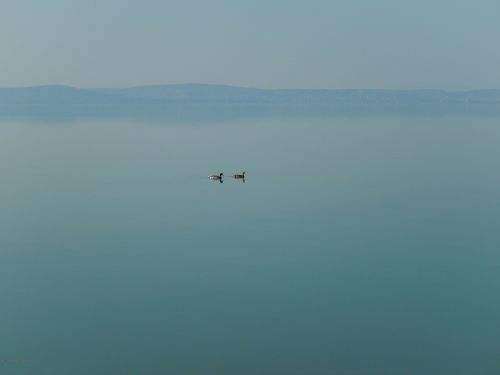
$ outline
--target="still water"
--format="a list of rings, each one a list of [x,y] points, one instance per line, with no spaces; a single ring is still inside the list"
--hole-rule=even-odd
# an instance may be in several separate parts
[[[0,132],[0,374],[72,374],[354,374],[500,374],[500,128],[498,119],[465,117],[283,118],[278,117],[203,123],[92,120],[61,123],[3,120]],[[246,182],[225,178],[223,183],[209,181],[206,176],[224,171],[225,176],[246,170]]]

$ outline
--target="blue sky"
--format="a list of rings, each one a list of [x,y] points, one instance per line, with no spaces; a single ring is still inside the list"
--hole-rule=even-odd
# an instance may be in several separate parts
[[[83,87],[121,87],[134,85],[195,82],[216,83],[271,88],[441,88],[453,90],[500,87],[500,0],[422,0],[418,1],[374,0],[329,1],[319,0],[300,1],[288,0],[248,1],[198,0],[170,1],[148,0],[137,1],[127,0],[2,0],[0,18],[0,87],[52,84],[65,84]]]

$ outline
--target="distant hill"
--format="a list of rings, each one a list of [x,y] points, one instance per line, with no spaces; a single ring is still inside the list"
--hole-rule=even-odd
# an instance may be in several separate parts
[[[181,84],[177,85],[142,86],[120,89],[84,89],[65,86],[44,86],[20,88],[0,88],[0,116],[27,116],[54,115],[79,116],[120,115],[149,115],[168,116],[173,114],[182,117],[183,113],[193,115],[193,111],[197,111],[202,116],[219,113],[266,114],[270,113],[289,114],[345,114],[450,113],[500,114],[500,90],[485,90],[454,92],[438,90],[381,90],[369,89],[335,90],[305,89],[271,90],[207,84]]]

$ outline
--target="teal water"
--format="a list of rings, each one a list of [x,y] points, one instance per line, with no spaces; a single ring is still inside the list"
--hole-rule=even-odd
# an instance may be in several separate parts
[[[0,374],[380,374],[500,374],[500,127],[497,119],[465,117],[403,118],[259,118],[219,123],[175,123],[93,120],[58,124],[2,121],[0,134]],[[209,181],[206,175],[223,171],[226,175],[246,170],[246,183],[226,178],[222,184]]]

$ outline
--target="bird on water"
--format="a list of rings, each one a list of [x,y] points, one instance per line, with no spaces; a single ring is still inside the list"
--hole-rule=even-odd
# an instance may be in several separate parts
[[[245,179],[245,171],[244,171],[240,174],[235,174],[234,173],[233,178],[238,179]]]
[[[220,175],[211,175],[207,177],[211,180],[215,180],[222,181],[223,173],[218,174]]]

